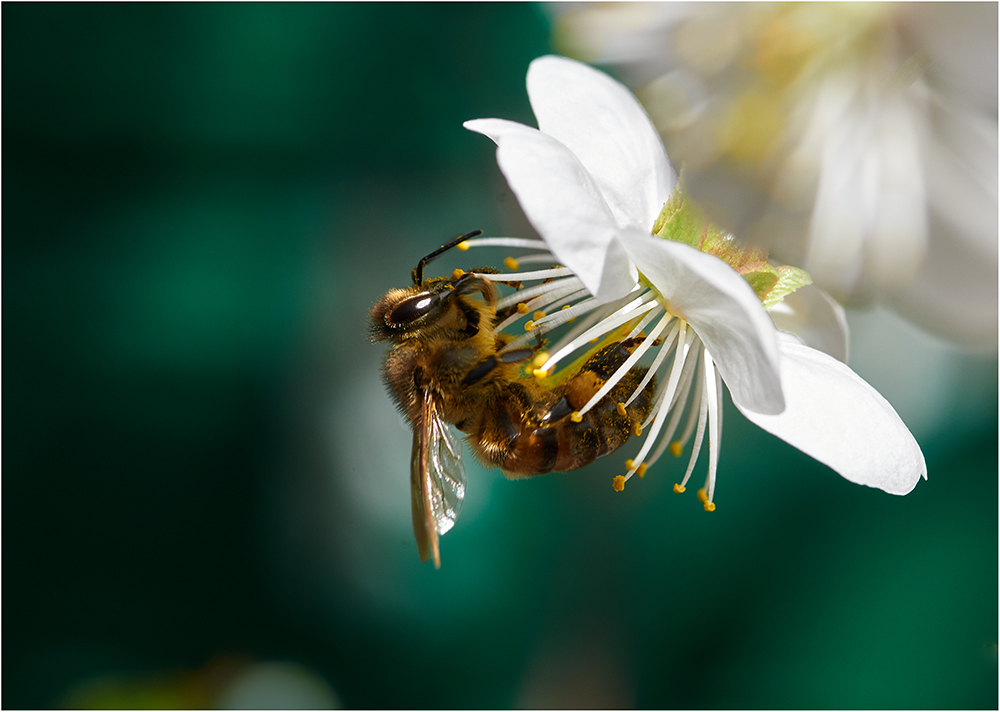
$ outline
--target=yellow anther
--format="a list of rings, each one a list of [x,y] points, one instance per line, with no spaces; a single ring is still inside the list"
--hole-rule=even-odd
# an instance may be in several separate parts
[[[624,490],[625,482],[625,478],[623,475],[619,475],[613,478],[613,487],[615,491],[620,492]]]
[[[709,503],[707,494],[705,488],[698,489],[697,496],[698,498],[703,504],[707,505]]]
[[[463,251],[467,251],[472,246],[467,242],[461,242],[456,246],[459,250]]]
[[[519,267],[519,262],[514,258],[509,256],[504,259],[504,263],[507,268],[513,271],[517,270]]]
[[[544,351],[540,351],[534,356],[533,362],[536,367],[540,367],[547,361],[549,357],[548,353]]]
[[[560,309],[564,310],[568,309],[572,306],[570,304],[566,304]]]
[[[622,416],[626,416],[627,414],[624,403],[620,402],[618,403],[617,404],[617,410],[618,414]]]
[[[527,314],[529,311],[527,304],[522,302],[517,304],[516,308],[519,314]]]
[[[647,470],[647,464],[644,462],[639,465],[636,471],[636,475],[641,478],[643,478]]]
[[[625,465],[627,470],[630,471],[634,470],[635,468],[634,460],[630,458],[625,461]]]
[[[676,482],[673,486],[673,488],[674,492],[679,494],[682,493],[686,491],[686,487],[683,486],[677,483]]]
[[[535,322],[532,320],[528,320],[525,324],[524,329],[528,332],[532,331],[535,327]]]
[[[636,421],[633,425],[633,431],[632,429],[633,434],[637,437],[641,436],[642,432],[642,427],[640,422]]]
[[[536,311],[533,315],[533,320],[538,320],[546,316],[546,313],[543,311]]]
[[[458,268],[457,268],[453,271],[452,275],[452,279],[456,280],[463,276],[465,273],[462,269]]]
[[[532,373],[537,378],[542,379],[547,378],[548,374],[546,370],[540,369],[534,369]]]
[[[704,506],[705,511],[711,512],[715,511],[716,507],[715,503],[713,502],[706,502],[705,501]]]
[[[583,416],[579,411],[574,411],[570,416],[571,422],[578,423],[582,422]]]
[[[674,441],[669,445],[669,449],[672,454],[676,457],[680,457],[682,453],[683,449],[683,444],[679,441]]]

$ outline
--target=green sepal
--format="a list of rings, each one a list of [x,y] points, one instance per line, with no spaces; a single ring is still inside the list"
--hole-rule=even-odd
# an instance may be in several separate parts
[[[768,262],[766,251],[738,244],[733,237],[708,221],[701,209],[689,196],[681,176],[669,200],[664,205],[653,226],[653,233],[662,238],[684,243],[702,251],[719,257],[744,277],[761,300],[765,308],[769,308],[800,287],[811,283],[811,279],[807,273],[795,267],[775,267]]]
[[[743,278],[748,282],[762,302],[765,302],[767,297],[779,280],[778,275],[772,271],[762,270],[742,274]]]
[[[700,249],[700,245],[707,223],[701,210],[687,194],[681,178],[679,178],[671,197],[664,205],[653,226],[653,234],[666,239],[681,242]]]
[[[791,266],[781,266],[776,269],[778,280],[766,295],[762,296],[763,306],[768,309],[782,301],[784,297],[802,287],[812,283],[811,276],[802,269]]]

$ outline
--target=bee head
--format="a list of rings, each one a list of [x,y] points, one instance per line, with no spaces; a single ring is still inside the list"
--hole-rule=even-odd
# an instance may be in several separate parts
[[[439,255],[472,237],[483,234],[478,230],[458,237],[421,259],[412,272],[414,285],[408,288],[391,290],[371,310],[371,334],[374,341],[390,340],[399,343],[412,336],[435,329],[458,328],[469,337],[477,332],[480,320],[479,311],[467,303],[462,297],[473,292],[480,292],[488,305],[495,303],[495,291],[492,285],[476,275],[456,270],[450,278],[423,279],[423,268]],[[458,314],[453,320],[442,319],[449,314]],[[495,272],[487,267],[484,271]]]
[[[422,284],[408,288],[391,290],[371,310],[371,332],[373,341],[393,341],[398,343],[417,334],[426,334],[436,330],[456,330],[469,337],[478,332],[480,321],[480,309],[473,306],[466,297],[473,292],[480,293],[488,306],[495,303],[496,293],[491,283],[474,274],[457,270],[452,277],[425,280]]]
[[[378,341],[388,340],[401,341],[413,332],[436,322],[447,309],[447,295],[439,291],[432,291],[423,287],[413,287],[405,289],[396,289],[389,291],[371,310],[371,327],[373,340]]]

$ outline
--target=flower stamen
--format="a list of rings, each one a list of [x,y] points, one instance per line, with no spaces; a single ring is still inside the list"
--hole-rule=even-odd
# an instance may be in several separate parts
[[[563,267],[555,267],[547,269],[534,271],[505,273],[500,274],[490,273],[474,273],[481,278],[490,281],[528,281],[550,279],[558,277],[566,277],[574,274],[571,269]]]
[[[541,240],[509,237],[491,237],[489,238],[475,238],[467,240],[457,245],[458,249],[465,251],[473,247],[492,246],[509,247],[541,250],[549,254],[548,247],[545,242]]]
[[[580,411],[581,415],[586,413],[614,388],[617,384],[631,369],[652,345],[655,340],[666,327],[671,319],[671,315],[667,314],[657,324],[652,331],[640,344],[618,369],[613,373],[590,399]]]
[[[659,400],[660,405],[666,403],[666,407],[661,407],[656,411],[649,434],[635,459],[635,463],[643,463],[645,457],[656,440],[668,413],[673,396],[676,391],[683,368],[688,356],[694,337],[693,330],[689,336],[686,322],[681,321],[679,348],[675,353],[667,384]],[[630,478],[638,468],[638,464],[625,475],[626,479]],[[649,421],[648,417],[646,423],[641,424],[643,428]]]
[[[633,299],[614,313],[601,320],[554,353],[541,369],[547,371],[564,358],[593,339],[597,338],[657,307],[662,308],[655,299],[655,294],[651,291]],[[572,308],[551,316],[555,318],[572,311]]]
[[[557,292],[560,297],[583,288],[582,282],[576,276],[553,281],[516,291],[511,294],[497,300],[496,309],[501,310],[519,303],[526,302],[540,295],[546,295]]]

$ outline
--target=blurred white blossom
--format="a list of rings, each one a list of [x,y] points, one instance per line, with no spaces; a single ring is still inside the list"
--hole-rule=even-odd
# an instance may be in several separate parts
[[[995,350],[997,345],[997,7],[996,3],[840,4],[730,4],[617,3],[606,5],[554,6],[557,48],[584,61],[613,65],[646,106],[677,168],[683,164],[689,188],[717,223],[770,250],[773,257],[806,268],[817,284],[848,305],[882,302],[936,334],[960,344]]]

